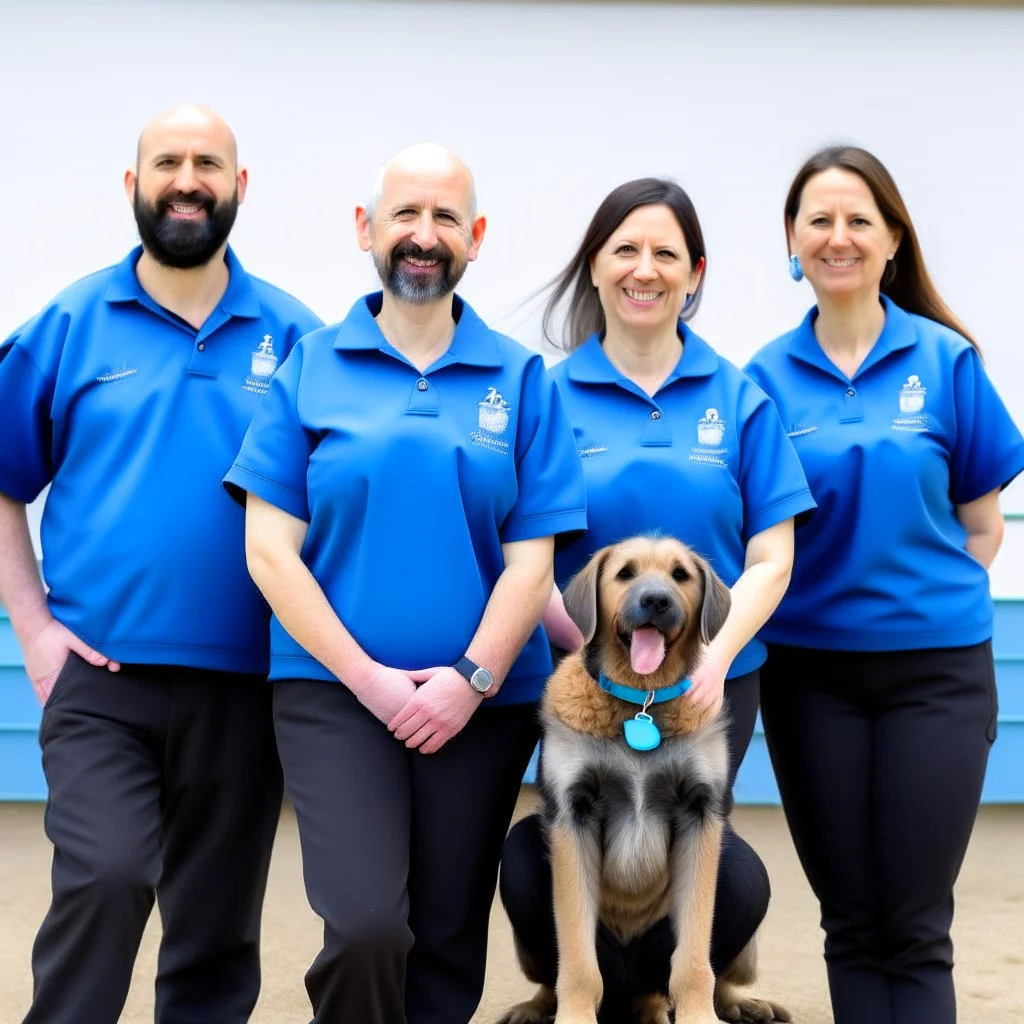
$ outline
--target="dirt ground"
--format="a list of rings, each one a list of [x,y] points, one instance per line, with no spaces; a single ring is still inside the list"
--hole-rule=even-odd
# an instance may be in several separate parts
[[[954,934],[958,953],[957,974],[961,1024],[1020,1024],[1024,1011],[1024,807],[988,807],[982,811],[958,886],[958,908]],[[761,940],[762,992],[789,1007],[797,1024],[831,1024],[815,903],[797,863],[780,810],[773,808],[739,808],[734,815],[737,828],[762,855],[772,877],[774,896]],[[31,988],[29,954],[33,936],[48,903],[50,849],[41,829],[41,805],[0,805],[0,1022],[17,1024],[27,1007]],[[301,976],[319,947],[319,923],[308,908],[302,888],[300,859],[293,814],[286,808],[278,836],[264,918],[264,985],[253,1024],[303,1024],[310,1019]],[[531,992],[515,964],[509,928],[498,902],[492,913],[489,966],[483,1001],[473,1024],[493,1024],[501,1010]],[[152,985],[158,929],[153,920],[139,957],[134,983],[122,1020],[129,1024],[152,1022]],[[518,812],[526,813],[535,797],[530,787],[525,787]]]

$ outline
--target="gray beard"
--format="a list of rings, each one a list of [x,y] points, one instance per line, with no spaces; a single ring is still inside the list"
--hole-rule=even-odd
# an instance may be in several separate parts
[[[394,262],[391,258],[381,259],[374,253],[372,257],[376,270],[385,289],[397,299],[412,304],[429,304],[445,297],[453,292],[465,271],[465,266],[455,272],[454,264],[450,261],[442,264],[441,272],[429,280],[404,271],[400,260]]]

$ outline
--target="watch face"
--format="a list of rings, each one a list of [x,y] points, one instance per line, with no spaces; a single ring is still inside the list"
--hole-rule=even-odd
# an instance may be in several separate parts
[[[483,693],[490,688],[493,682],[493,678],[490,672],[484,668],[477,668],[473,673],[470,679],[470,683],[477,692]]]

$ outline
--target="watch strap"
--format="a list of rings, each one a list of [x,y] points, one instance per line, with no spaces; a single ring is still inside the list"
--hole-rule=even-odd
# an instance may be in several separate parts
[[[477,670],[479,666],[466,656],[462,656],[452,667],[462,675],[469,681]]]

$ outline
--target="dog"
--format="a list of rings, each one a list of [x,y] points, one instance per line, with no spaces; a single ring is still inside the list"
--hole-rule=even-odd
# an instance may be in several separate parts
[[[652,1024],[690,1024],[718,1024],[719,1018],[741,1021],[789,1021],[789,1014],[774,1003],[743,997],[735,987],[753,981],[756,967],[755,933],[767,906],[767,897],[716,980],[711,963],[712,926],[720,850],[730,802],[726,724],[717,709],[701,709],[683,696],[705,645],[718,633],[730,609],[730,592],[703,558],[672,537],[635,537],[597,552],[566,589],[563,602],[585,638],[581,652],[564,657],[547,683],[541,706],[543,737],[538,774],[542,813],[519,823],[508,836],[502,862],[501,895],[513,925],[519,962],[526,976],[541,986],[532,999],[509,1010],[499,1024],[590,1024],[631,1020]],[[615,1007],[609,1006],[600,953],[603,947],[616,949]]]

